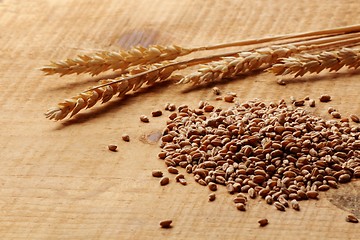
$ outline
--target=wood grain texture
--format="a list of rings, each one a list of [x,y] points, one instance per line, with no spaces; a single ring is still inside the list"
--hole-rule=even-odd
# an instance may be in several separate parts
[[[169,186],[159,187],[158,180],[151,177],[151,169],[165,169],[163,162],[157,159],[158,143],[150,143],[145,140],[147,135],[161,130],[165,125],[166,117],[152,118],[149,124],[139,122],[139,116],[160,108],[168,101],[178,104],[185,103],[194,107],[201,100],[208,100],[219,106],[230,106],[224,103],[215,102],[210,86],[205,88],[192,88],[188,86],[174,86],[164,83],[121,100],[115,100],[82,113],[70,121],[54,122],[45,119],[43,113],[47,108],[95,83],[89,76],[46,77],[35,69],[53,60],[58,60],[99,49],[114,50],[140,44],[178,44],[184,46],[196,46],[278,34],[307,31],[360,23],[360,17],[356,10],[360,5],[358,0],[331,1],[321,0],[240,1],[234,0],[165,0],[103,1],[89,0],[39,1],[2,0],[0,4],[0,109],[0,147],[0,234],[2,239],[286,239],[359,239],[360,229],[357,225],[347,223],[344,219],[353,204],[342,207],[340,197],[333,192],[321,195],[321,200],[301,202],[302,211],[278,212],[261,200],[251,201],[247,212],[238,212],[231,202],[232,198],[221,188],[217,194],[217,200],[211,203],[207,201],[208,189],[197,184],[188,176],[189,185],[185,187],[172,181]],[[326,108],[331,105],[345,115],[352,113],[360,114],[360,84],[358,72],[340,72],[335,74],[324,73],[318,76],[309,76],[294,80],[288,79],[286,87],[276,84],[276,77],[266,73],[256,74],[225,82],[218,87],[224,92],[231,91],[237,93],[241,101],[260,98],[266,101],[276,101],[282,98],[309,96],[315,98],[326,92],[335,99],[329,104],[319,104],[313,111],[320,116],[327,117]],[[168,218],[173,219],[173,229],[159,229],[159,221]],[[267,217],[270,223],[267,227],[259,229],[257,219]],[[119,152],[111,152],[106,149],[108,143],[118,143]],[[355,196],[360,186],[358,181],[352,184],[350,193]],[[126,132],[132,137],[130,143],[121,142],[121,135]],[[345,196],[349,191],[341,191]]]

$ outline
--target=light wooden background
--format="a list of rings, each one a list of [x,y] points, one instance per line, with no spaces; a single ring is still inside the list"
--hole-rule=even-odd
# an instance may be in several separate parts
[[[232,197],[220,188],[215,202],[207,202],[208,189],[197,184],[188,176],[189,185],[185,187],[173,182],[165,187],[159,187],[158,180],[151,177],[151,169],[165,169],[164,163],[157,159],[158,144],[146,141],[146,135],[162,131],[167,117],[152,119],[148,125],[140,123],[139,116],[163,107],[166,102],[185,103],[194,107],[201,100],[208,100],[217,105],[230,106],[215,101],[210,88],[194,89],[185,86],[159,85],[147,91],[86,111],[70,121],[53,122],[44,118],[43,113],[47,108],[97,82],[88,76],[46,77],[36,69],[52,60],[57,60],[100,49],[114,50],[140,44],[178,44],[184,46],[197,46],[272,35],[329,28],[360,23],[359,0],[281,0],[277,1],[197,0],[106,0],[102,1],[68,0],[35,0],[31,1],[1,0],[0,5],[0,228],[1,239],[360,239],[360,226],[348,223],[343,219],[352,210],[359,214],[359,181],[342,186],[339,190],[321,194],[321,200],[301,202],[302,211],[279,212],[258,199],[251,202],[247,212],[238,212],[232,203]],[[267,73],[253,75],[219,85],[223,92],[230,91],[237,93],[241,102],[258,97],[266,101],[275,101],[292,96],[316,98],[326,92],[335,99],[329,104],[321,104],[313,111],[317,114],[327,118],[326,109],[331,105],[343,114],[360,113],[359,84],[359,73],[340,72],[336,74],[323,74],[318,77],[306,77],[281,86],[276,83],[277,78]],[[159,229],[159,221],[168,218],[173,219],[173,229]],[[267,217],[271,223],[265,228],[259,229],[257,219]],[[105,148],[110,143],[117,143],[120,151],[113,153]],[[131,136],[131,143],[121,142],[121,135],[126,132]]]

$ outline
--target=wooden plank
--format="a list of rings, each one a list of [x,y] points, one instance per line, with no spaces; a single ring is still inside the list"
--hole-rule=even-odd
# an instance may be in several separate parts
[[[314,30],[360,23],[360,17],[356,10],[360,6],[357,0],[331,1],[315,0],[293,1],[184,0],[88,1],[83,0],[45,1],[2,0],[0,4],[0,104],[1,108],[0,129],[1,136],[0,179],[0,235],[5,239],[216,239],[358,239],[360,231],[357,225],[347,223],[343,220],[351,208],[359,208],[358,181],[341,187],[340,192],[335,191],[320,195],[322,200],[302,202],[302,211],[277,212],[260,200],[251,202],[248,211],[243,213],[236,210],[231,202],[232,197],[221,188],[214,203],[207,202],[208,190],[198,185],[188,177],[189,185],[184,187],[172,182],[169,186],[159,187],[158,181],[151,177],[151,169],[165,169],[163,162],[157,159],[158,144],[145,141],[147,135],[161,131],[165,125],[166,117],[151,119],[150,124],[143,124],[138,121],[139,116],[163,107],[166,102],[183,103],[194,106],[201,100],[207,100],[226,107],[230,105],[215,102],[210,87],[203,89],[163,84],[130,96],[123,100],[117,100],[84,112],[70,121],[54,122],[45,119],[42,112],[64,98],[69,97],[96,83],[94,79],[87,76],[46,77],[35,69],[53,60],[63,59],[99,49],[114,50],[140,44],[178,44],[184,46],[197,46],[271,35]],[[316,98],[325,92],[334,97],[331,105],[344,114],[360,113],[359,94],[360,84],[357,73],[341,73],[334,74],[323,74],[291,81],[285,86],[278,85],[274,76],[264,73],[249,76],[219,85],[222,91],[236,92],[242,102],[258,97],[267,101],[277,101],[282,98],[310,96]],[[159,221],[170,217],[174,221],[172,229],[159,229]],[[313,111],[320,116],[327,117],[326,110],[328,105],[322,104]],[[259,229],[257,219],[267,217],[271,223],[265,228]],[[119,152],[109,152],[105,147],[110,143],[118,143]],[[121,135],[126,132],[131,136],[131,143],[121,142]]]

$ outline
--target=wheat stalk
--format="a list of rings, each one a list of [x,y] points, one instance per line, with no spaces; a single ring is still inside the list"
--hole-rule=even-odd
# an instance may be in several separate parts
[[[240,41],[229,43],[215,45],[195,48],[185,48],[174,45],[168,46],[153,45],[148,48],[140,47],[135,47],[127,51],[112,52],[110,51],[104,51],[89,55],[80,55],[73,59],[67,59],[63,61],[55,61],[39,69],[49,75],[56,74],[60,74],[60,76],[71,74],[90,73],[92,76],[108,70],[119,70],[123,72],[130,66],[143,65],[151,64],[174,59],[178,57],[186,55],[196,51],[212,50],[230,47],[263,43],[272,41],[315,36],[341,34],[360,31],[360,25],[352,26],[316,31],[295,34],[281,35],[270,37]]]
[[[109,101],[116,93],[120,97],[131,91],[136,91],[145,84],[152,85],[156,82],[164,81],[169,78],[174,71],[184,68],[186,66],[180,65],[172,65],[168,63],[161,63],[150,66],[132,69],[130,73],[119,79],[117,79],[115,83],[114,80],[102,80],[102,83],[107,85],[106,86],[93,88],[85,91],[69,99],[67,99],[63,102],[59,103],[57,107],[49,108],[45,115],[48,119],[61,120],[71,113],[70,117],[71,117],[78,113],[81,109],[93,107],[98,102],[104,103]]]
[[[343,66],[350,68],[356,69],[360,67],[360,49],[343,48],[337,51],[326,51],[319,54],[310,54],[306,53],[299,56],[286,58],[281,59],[281,63],[275,64],[267,70],[277,75],[295,74],[295,77],[302,76],[307,73],[319,73],[325,69],[329,69],[329,71],[339,71]]]

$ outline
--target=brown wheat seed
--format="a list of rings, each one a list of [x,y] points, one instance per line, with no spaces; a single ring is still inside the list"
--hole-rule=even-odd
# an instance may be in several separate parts
[[[319,73],[327,68],[330,71],[338,72],[342,67],[344,67],[356,69],[360,67],[360,49],[343,48],[338,51],[326,51],[319,54],[310,54],[306,53],[301,55],[297,57],[291,57],[282,59],[281,63],[275,64],[267,70],[277,75],[295,74],[295,77],[302,76],[307,73]]]

